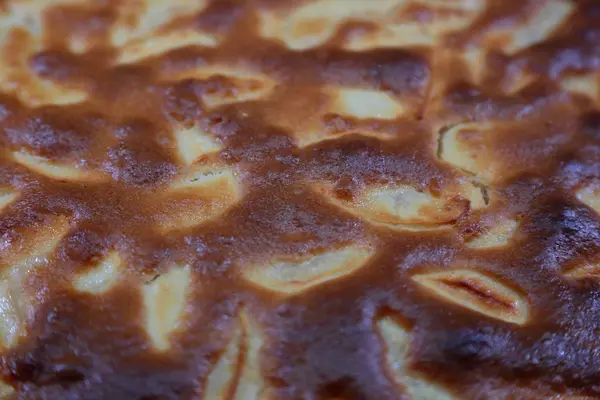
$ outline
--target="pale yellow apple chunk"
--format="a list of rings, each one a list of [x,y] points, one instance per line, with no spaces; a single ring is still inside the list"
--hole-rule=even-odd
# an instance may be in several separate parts
[[[68,181],[98,182],[108,178],[100,172],[87,170],[73,165],[64,164],[53,162],[43,157],[33,155],[24,151],[13,152],[13,157],[15,161],[33,172],[40,174],[52,179]]]
[[[390,317],[384,317],[377,322],[377,327],[386,347],[386,360],[388,369],[396,383],[405,388],[412,399],[427,400],[459,400],[446,390],[440,386],[421,378],[417,372],[410,370],[409,352],[410,340],[410,333],[404,328]]]
[[[458,269],[446,271],[418,274],[413,276],[413,280],[431,293],[448,302],[505,322],[518,325],[523,325],[528,321],[529,313],[529,306],[526,298],[521,294],[495,279],[478,272],[466,269]]]
[[[93,268],[78,276],[74,282],[74,286],[77,290],[94,294],[100,294],[109,290],[118,279],[119,270],[121,266],[121,259],[117,252],[111,252],[106,256]]]
[[[245,268],[243,274],[246,279],[266,289],[289,295],[299,293],[326,282],[341,279],[363,266],[373,254],[373,250],[367,247],[352,245],[343,248],[316,255],[277,259],[265,265],[249,267]]]
[[[260,355],[264,342],[262,334],[250,315],[245,310],[240,313],[238,324],[223,354],[208,376],[204,392],[203,399],[209,400],[225,398],[233,392],[233,400],[264,399],[263,395],[268,389],[262,373],[260,362]]]
[[[23,233],[24,238],[16,248],[10,250],[0,260],[2,267],[0,274],[0,347],[9,348],[18,343],[20,337],[26,334],[25,327],[35,310],[35,299],[23,290],[23,286],[31,271],[41,267],[45,264],[60,242],[70,229],[69,220],[65,217],[55,217],[44,226],[29,229]]]
[[[169,337],[173,332],[177,330],[184,312],[186,300],[191,278],[191,273],[188,266],[176,266],[143,287],[143,302],[145,310],[146,322],[146,330],[154,348],[160,351],[164,351],[170,349],[170,342]]]
[[[217,217],[225,212],[242,199],[242,186],[233,169],[229,167],[214,167],[200,166],[194,168],[191,172],[184,175],[172,183],[162,195],[162,200],[170,206],[158,217],[157,226],[160,231],[165,232],[190,228]]]

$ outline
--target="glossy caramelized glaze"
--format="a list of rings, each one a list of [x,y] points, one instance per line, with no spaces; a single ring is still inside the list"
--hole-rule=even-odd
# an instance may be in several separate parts
[[[0,1],[0,264],[0,392],[7,398],[34,399],[547,399],[600,398],[600,4],[593,0],[341,0],[285,1],[269,0],[93,1]]]

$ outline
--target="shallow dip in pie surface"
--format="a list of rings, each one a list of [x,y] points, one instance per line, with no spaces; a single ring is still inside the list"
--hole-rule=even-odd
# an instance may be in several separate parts
[[[597,1],[539,0],[199,0],[161,1],[5,0],[0,2],[0,389],[1,399],[261,399],[412,399],[417,400],[600,399],[600,5]]]

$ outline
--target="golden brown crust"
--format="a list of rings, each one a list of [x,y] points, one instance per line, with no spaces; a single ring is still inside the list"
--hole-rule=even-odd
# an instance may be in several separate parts
[[[536,399],[588,399],[600,397],[598,276],[600,261],[600,4],[593,0],[312,0],[308,1],[242,0],[153,1],[0,0],[0,202],[0,397],[30,399]]]

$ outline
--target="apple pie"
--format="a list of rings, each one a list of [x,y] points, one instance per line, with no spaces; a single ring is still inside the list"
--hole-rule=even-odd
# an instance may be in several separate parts
[[[579,400],[600,398],[600,1],[590,0],[2,0],[0,12],[0,399],[229,400]]]

